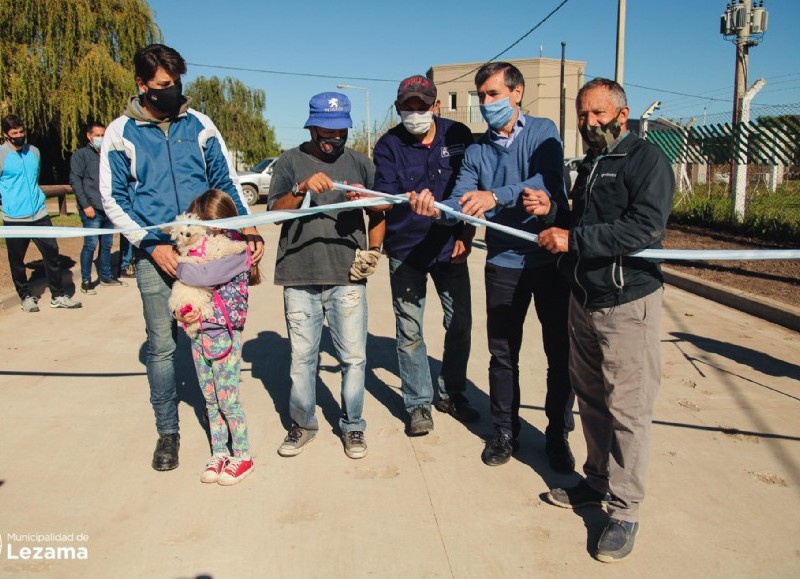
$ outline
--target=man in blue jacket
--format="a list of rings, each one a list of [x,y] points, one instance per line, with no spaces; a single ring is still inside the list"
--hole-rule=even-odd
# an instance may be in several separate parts
[[[434,394],[423,331],[423,323],[428,275],[432,278],[444,312],[445,335],[441,369],[437,382],[437,409],[465,422],[477,420],[479,416],[465,396],[467,366],[471,342],[471,299],[467,258],[470,253],[474,227],[462,223],[455,226],[441,225],[413,212],[408,204],[386,205],[386,234],[383,247],[389,257],[390,280],[396,325],[398,363],[405,406],[409,416],[407,431],[411,436],[424,435],[434,428],[431,410]],[[380,138],[374,149],[374,160],[376,168],[375,190],[401,196],[411,191],[429,190],[438,202],[450,197],[467,148],[474,141],[466,125],[438,117],[439,105],[435,83],[423,76],[412,76],[399,83],[395,108],[403,121]]]
[[[210,188],[220,189],[231,196],[240,214],[249,213],[225,144],[215,125],[206,115],[189,108],[187,98],[182,95],[181,75],[186,73],[186,62],[176,50],[160,44],[153,44],[137,50],[134,56],[135,78],[140,95],[132,98],[125,113],[108,126],[101,149],[100,188],[106,213],[117,228],[135,228],[169,222],[187,209],[191,201]],[[160,471],[177,468],[179,445],[177,395],[173,359],[176,346],[177,328],[167,304],[176,273],[177,256],[168,234],[157,229],[141,229],[125,234],[135,247],[137,284],[142,298],[147,337],[147,373],[159,437],[151,466]],[[263,252],[263,240],[252,226],[243,230],[252,248],[254,260],[258,262]]]
[[[547,377],[545,448],[551,467],[558,472],[568,473],[574,471],[574,460],[567,441],[568,432],[573,428],[571,409],[573,399],[568,370],[569,342],[567,328],[569,288],[556,268],[555,257],[534,244],[492,229],[486,229],[487,259],[485,274],[488,342],[491,356],[489,371],[491,414],[495,432],[487,442],[482,455],[483,462],[490,466],[506,464],[518,446],[520,397],[519,360],[524,322],[532,297],[541,326],[543,345],[548,364]],[[563,148],[553,121],[524,115],[520,107],[524,89],[524,77],[511,63],[491,62],[480,68],[475,78],[482,114],[490,128],[475,145],[468,149],[451,198],[443,203],[468,215],[481,216],[494,222],[537,234],[546,225],[567,217],[567,203],[563,180]],[[433,195],[425,191],[409,198],[418,213],[442,219],[441,211],[433,207]],[[553,201],[550,210],[530,215],[525,211],[524,200],[539,191]]]
[[[596,547],[595,558],[606,563],[621,560],[631,554],[639,524],[639,510],[643,497],[653,410],[661,375],[660,321],[663,295],[663,277],[658,261],[629,255],[644,249],[660,248],[672,204],[675,182],[669,160],[657,146],[642,140],[626,129],[629,112],[623,88],[612,80],[596,78],[581,87],[576,100],[579,130],[590,150],[581,165],[575,184],[571,223],[567,228],[552,227],[541,232],[539,245],[559,256],[559,266],[572,286],[569,319],[571,347],[570,368],[587,446],[586,479],[573,487],[552,489],[548,496],[550,502],[565,509],[608,502],[609,522]]]
[[[40,154],[36,147],[26,143],[26,133],[23,121],[18,115],[10,114],[3,118],[1,123],[4,142],[0,148],[0,197],[3,207],[3,226],[50,227],[52,223],[45,205],[45,196],[38,184],[40,168]],[[81,308],[81,303],[73,300],[62,285],[58,246],[55,239],[35,238],[7,238],[6,244],[12,279],[21,301],[21,307],[26,312],[39,312],[38,299],[32,294],[25,269],[25,255],[32,240],[43,256],[45,272],[51,295],[50,308]]]

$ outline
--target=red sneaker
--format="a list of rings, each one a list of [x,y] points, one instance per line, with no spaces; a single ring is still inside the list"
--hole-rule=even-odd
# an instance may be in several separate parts
[[[228,455],[213,454],[209,460],[204,471],[201,476],[201,482],[206,483],[214,483],[218,481],[222,472],[230,458]]]
[[[251,458],[245,459],[241,457],[233,457],[228,460],[227,464],[217,480],[218,484],[227,486],[237,484],[254,470],[254,464]]]

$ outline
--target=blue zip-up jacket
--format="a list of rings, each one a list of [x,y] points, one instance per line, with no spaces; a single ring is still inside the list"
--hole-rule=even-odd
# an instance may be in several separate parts
[[[401,196],[410,191],[419,192],[428,187],[438,202],[450,196],[463,161],[466,148],[474,142],[471,132],[464,124],[434,116],[436,132],[430,147],[422,144],[400,124],[393,128],[380,138],[373,151],[373,158],[376,168],[374,190]],[[406,203],[393,206],[386,214],[386,231],[384,247],[389,256],[423,269],[438,263],[449,263],[455,241],[463,230],[463,223],[456,227],[439,224],[424,216],[416,215]]]
[[[488,131],[467,152],[452,195],[444,204],[460,211],[458,200],[467,192],[475,190],[491,190],[497,198],[497,206],[483,215],[485,219],[528,232],[537,233],[555,223],[565,226],[568,220],[568,208],[563,179],[563,150],[559,135],[554,123],[548,119],[526,116],[524,125],[507,148],[493,141]],[[486,228],[487,262],[502,267],[517,269],[535,268],[555,262],[556,256],[528,241]],[[525,212],[521,195],[524,187],[546,191],[554,204],[549,216],[537,217]],[[453,222],[445,217],[441,222]]]
[[[160,123],[147,116],[137,97],[133,97],[124,115],[114,120],[107,128],[101,149],[100,168],[100,189],[106,214],[117,228],[156,225],[173,221],[178,214],[186,211],[190,203],[209,188],[219,189],[229,194],[235,203],[239,214],[249,214],[236,173],[230,160],[226,146],[217,128],[207,116],[184,105],[176,118]],[[125,235],[137,247],[151,253],[156,245],[170,243],[169,235],[158,230],[140,230]]]
[[[45,196],[38,184],[40,168],[40,152],[34,145],[26,144],[18,152],[8,141],[0,145],[0,195],[5,216],[12,219],[19,219],[32,217],[45,210]]]

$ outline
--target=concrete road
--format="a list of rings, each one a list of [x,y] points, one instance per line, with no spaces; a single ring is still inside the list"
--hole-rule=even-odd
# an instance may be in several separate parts
[[[137,288],[100,288],[96,296],[82,296],[85,308],[25,314],[16,307],[0,313],[3,340],[0,379],[4,410],[0,428],[4,449],[0,477],[0,574],[23,577],[155,577],[159,578],[336,577],[797,577],[800,572],[800,335],[673,288],[667,288],[663,326],[664,373],[653,432],[648,495],[635,551],[630,560],[610,567],[589,556],[605,522],[599,508],[573,512],[552,507],[540,499],[550,486],[574,483],[577,477],[553,474],[544,458],[544,367],[539,328],[532,311],[528,318],[521,365],[523,416],[522,449],[507,466],[489,468],[479,461],[484,439],[489,433],[483,271],[484,252],[477,250],[471,258],[475,316],[468,394],[483,414],[480,423],[467,427],[434,411],[435,431],[424,438],[405,437],[386,261],[369,283],[369,363],[366,406],[368,458],[348,460],[336,433],[340,377],[329,337],[324,337],[318,395],[322,428],[316,442],[291,460],[275,454],[285,432],[289,388],[288,351],[280,288],[271,284],[278,228],[263,227],[268,243],[265,283],[252,289],[241,388],[257,470],[240,485],[227,488],[198,481],[210,449],[201,423],[202,401],[184,339],[179,354],[181,442],[180,468],[162,474],[149,468],[156,435],[143,362],[144,328]],[[442,356],[441,308],[430,298],[425,332],[434,368]],[[579,420],[570,442],[580,465],[586,456]]]

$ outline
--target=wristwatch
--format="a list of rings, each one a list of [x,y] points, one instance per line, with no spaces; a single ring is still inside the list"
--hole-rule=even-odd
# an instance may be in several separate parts
[[[295,183],[291,191],[292,195],[296,197],[301,197],[305,195],[305,192],[300,191],[299,186],[300,188],[300,183]]]

